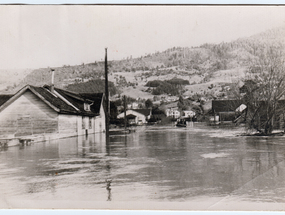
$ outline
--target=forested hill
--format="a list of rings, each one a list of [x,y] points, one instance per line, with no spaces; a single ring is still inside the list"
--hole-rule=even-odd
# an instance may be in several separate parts
[[[132,92],[136,98],[137,96],[146,97],[153,95],[146,86],[149,81],[158,80],[169,80],[175,78],[180,78],[189,81],[189,86],[186,86],[183,92],[187,95],[194,93],[201,93],[216,92],[221,91],[220,86],[226,83],[230,83],[236,81],[244,72],[254,58],[260,47],[268,43],[273,44],[284,43],[285,33],[285,27],[273,29],[247,38],[242,38],[228,43],[212,44],[204,44],[198,47],[172,47],[162,52],[158,52],[135,58],[130,57],[122,60],[109,62],[109,81],[113,82],[118,93],[129,93],[130,97]],[[82,89],[82,84],[88,83],[92,80],[104,79],[104,62],[93,62],[95,63],[85,64],[75,66],[65,65],[61,67],[55,68],[55,86],[63,88],[71,88],[67,86],[72,84],[72,89],[75,90],[78,83]],[[51,73],[49,68],[35,69],[28,75],[17,85],[7,87],[6,92],[16,91],[25,85],[30,84],[38,86],[51,83]]]

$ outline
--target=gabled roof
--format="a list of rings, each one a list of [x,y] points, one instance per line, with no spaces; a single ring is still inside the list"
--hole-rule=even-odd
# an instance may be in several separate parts
[[[134,119],[138,116],[131,114],[129,114],[125,116],[127,117],[125,118],[130,119]]]
[[[133,109],[131,110],[142,114],[146,116],[152,115],[151,114],[151,109]]]
[[[14,95],[0,95],[0,106],[1,106],[13,96]]]
[[[59,113],[70,114],[83,115],[94,116],[99,114],[99,111],[93,111],[97,108],[92,108],[92,106],[97,107],[98,104],[94,104],[100,99],[95,100],[89,99],[92,97],[84,97],[83,95],[72,92],[67,91],[57,88],[56,87],[52,93],[49,86],[45,85],[44,87],[38,87],[27,85],[10,98],[0,107],[0,111],[6,107],[28,90],[29,90],[54,110]],[[85,111],[84,107],[84,103],[91,105],[91,111]],[[101,105],[101,100],[100,103]]]
[[[242,103],[242,101],[240,100],[213,100],[212,103],[212,111],[217,113],[220,112],[234,112]]]

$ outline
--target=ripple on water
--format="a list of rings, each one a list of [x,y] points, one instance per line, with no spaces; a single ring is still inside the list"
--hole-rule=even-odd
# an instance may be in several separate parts
[[[202,154],[201,157],[206,158],[216,158],[227,157],[230,155],[227,153],[210,153],[206,154]]]

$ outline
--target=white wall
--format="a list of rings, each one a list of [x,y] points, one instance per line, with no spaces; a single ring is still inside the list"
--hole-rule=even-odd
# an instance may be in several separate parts
[[[19,97],[1,111],[0,116],[0,136],[24,136],[37,134],[52,133],[58,133],[58,113],[51,108],[29,90],[27,90]]]
[[[76,135],[78,134],[77,121],[78,116],[74,115],[59,114],[58,119],[58,125],[59,133],[63,134],[67,134],[67,133],[72,135]]]
[[[105,114],[103,105],[103,101],[102,103],[101,101],[100,114],[99,116],[96,116],[94,124],[95,124],[95,133],[100,133],[105,132]]]

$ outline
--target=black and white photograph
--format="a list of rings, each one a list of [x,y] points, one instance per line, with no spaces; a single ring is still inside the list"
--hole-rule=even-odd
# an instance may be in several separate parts
[[[285,6],[279,5],[0,5],[0,209],[68,209],[119,210],[216,211],[285,211]]]

